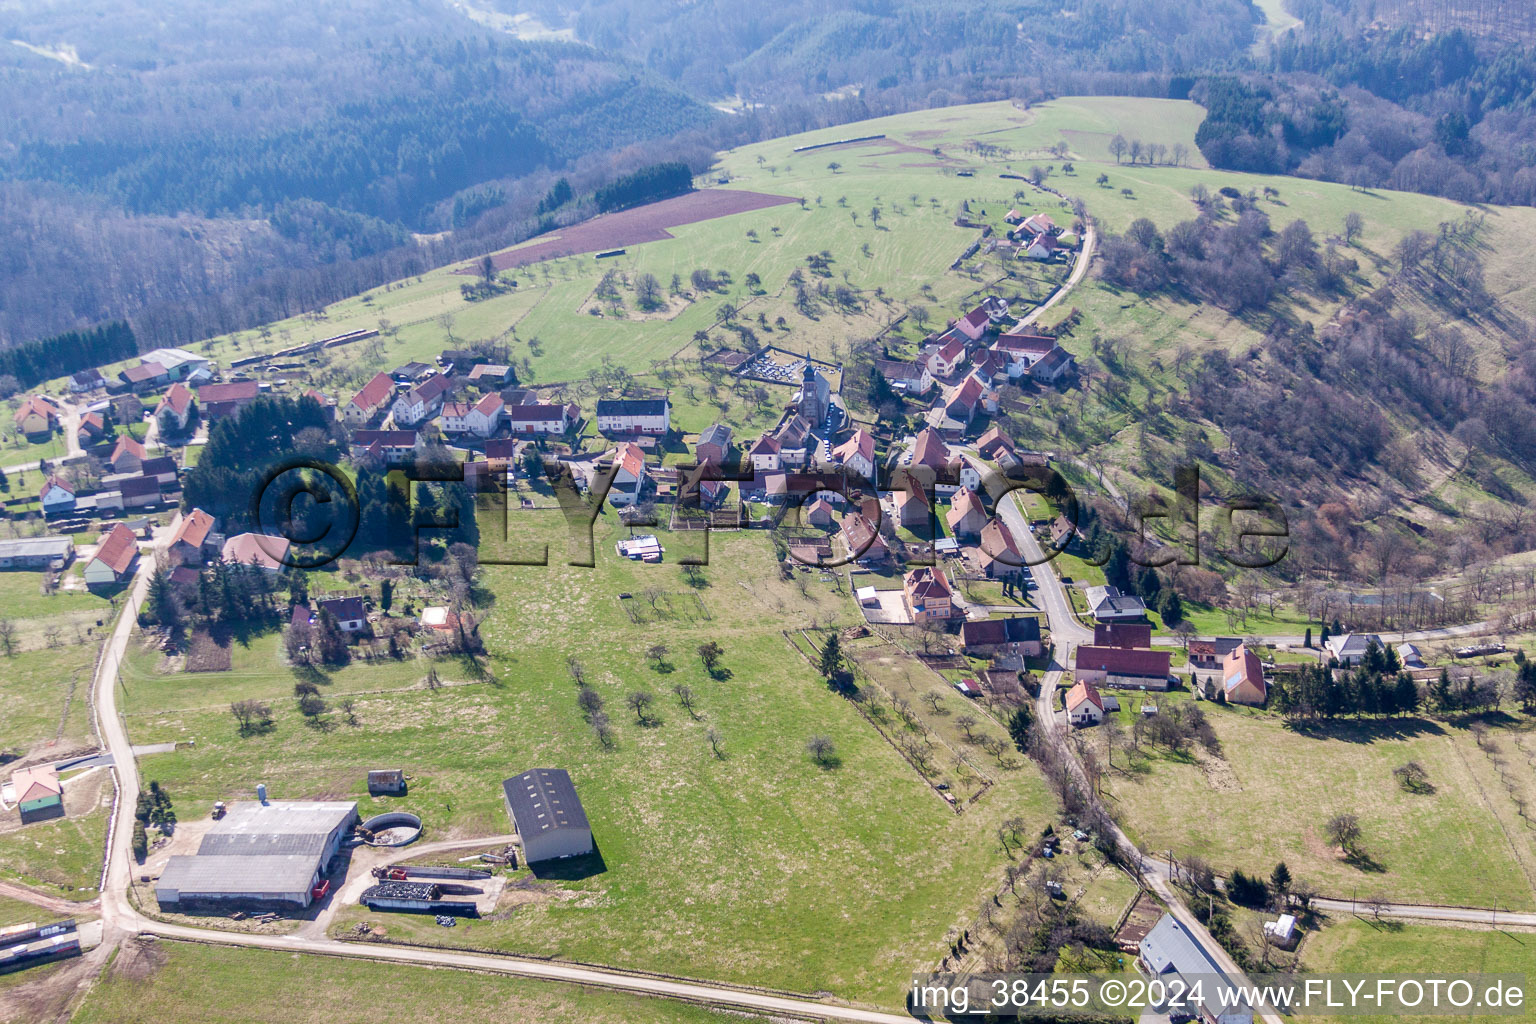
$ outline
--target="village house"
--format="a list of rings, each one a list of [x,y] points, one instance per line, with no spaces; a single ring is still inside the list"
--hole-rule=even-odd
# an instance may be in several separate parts
[[[32,438],[50,434],[57,428],[59,421],[59,409],[51,400],[39,395],[33,395],[24,400],[13,415],[13,425],[18,432]]]
[[[1032,378],[1043,384],[1055,384],[1076,373],[1075,357],[1058,345],[1030,367],[1029,372]]]
[[[632,442],[621,442],[613,454],[613,475],[607,497],[610,504],[619,508],[634,506],[642,500],[648,477],[643,450]]]
[[[70,377],[69,388],[71,392],[78,394],[106,387],[108,383],[98,367],[74,372]]]
[[[811,432],[811,424],[799,414],[787,416],[773,436],[779,447],[778,453],[781,469],[802,469],[810,460],[812,447],[817,439]]]
[[[513,405],[508,403],[503,406],[503,416],[513,434],[526,435],[533,434],[564,435],[579,417],[579,408],[573,404],[546,404],[534,403]]]
[[[154,412],[154,417],[159,424],[161,431],[179,435],[186,431],[188,423],[197,407],[197,399],[192,391],[179,381],[172,384],[163,397]]]
[[[492,391],[475,403],[452,402],[444,405],[442,413],[444,433],[453,434],[468,434],[481,438],[488,438],[499,429],[505,404],[498,393]]]
[[[1029,373],[1033,366],[1058,347],[1056,339],[1045,335],[1021,332],[1001,335],[993,343],[989,350],[1001,360],[1006,375],[1014,381]]]
[[[940,435],[931,428],[925,428],[916,435],[912,450],[910,465],[914,467],[921,466],[929,468],[937,474],[946,471],[951,461],[951,452]]]
[[[935,566],[924,566],[906,573],[903,582],[904,597],[913,622],[920,625],[932,622],[945,622],[957,615],[952,588],[942,568]]]
[[[951,331],[941,337],[939,346],[927,357],[926,368],[933,378],[946,379],[956,373],[966,363],[967,343],[965,335]]]
[[[201,508],[195,508],[179,517],[166,553],[173,562],[188,566],[201,566],[209,537],[215,526],[215,518]]]
[[[774,436],[765,434],[753,443],[747,454],[755,474],[778,471],[783,466],[780,454],[781,445]]]
[[[700,433],[695,448],[696,460],[701,464],[712,464],[716,466],[724,464],[731,447],[732,431],[728,425],[717,421]]]
[[[260,385],[254,381],[233,381],[235,382],[203,384],[198,390],[198,397],[204,419],[212,421],[235,416],[244,407],[256,399],[260,393]]]
[[[1053,235],[1059,233],[1060,229],[1056,226],[1048,214],[1042,212],[1034,214],[1024,219],[1021,223],[1022,232],[1032,234],[1048,233]]]
[[[953,324],[953,329],[965,338],[972,342],[980,341],[992,321],[988,305],[984,302],[971,310]]]
[[[125,432],[119,436],[112,452],[107,461],[114,474],[136,474],[140,472],[143,462],[147,457],[147,452],[143,445]]]
[[[933,388],[934,378],[927,366],[914,362],[879,359],[874,364],[876,371],[882,375],[894,390],[910,395],[921,396]]]
[[[312,400],[324,411],[329,412],[329,419],[335,419],[337,415],[337,408],[335,400],[330,396],[314,388],[309,388],[302,393],[301,398],[306,398]]]
[[[1350,633],[1331,636],[1324,644],[1326,650],[1342,667],[1356,667],[1364,658],[1370,645],[1374,643],[1379,648],[1384,649],[1379,636],[1372,634],[1359,634]]]
[[[962,627],[962,638],[965,654],[981,657],[1012,653],[1029,658],[1040,656],[1043,651],[1039,618],[1035,616],[1015,616],[966,622]]]
[[[1122,594],[1120,590],[1113,585],[1087,587],[1085,594],[1090,613],[1097,622],[1124,621],[1139,621],[1145,618],[1146,607],[1143,601],[1138,597]]]
[[[1224,661],[1222,673],[1222,684],[1228,702],[1253,706],[1263,706],[1267,697],[1267,686],[1262,665],[1258,657],[1244,645],[1229,653]]]
[[[981,413],[996,410],[996,397],[976,375],[968,375],[962,382],[946,390],[944,397],[929,415],[928,422],[945,436],[958,439],[969,431],[972,422]]]
[[[925,531],[932,525],[933,511],[932,505],[922,481],[903,473],[897,481],[891,495],[891,499],[896,521],[901,527],[910,530]]]
[[[822,497],[816,496],[810,504],[804,507],[802,521],[809,525],[824,529],[831,527],[835,520],[835,511],[830,503]]]
[[[1015,541],[1010,530],[998,518],[986,523],[980,534],[980,547],[978,561],[984,575],[989,579],[1004,580],[1016,580],[1023,575],[1025,557]]]
[[[44,516],[49,517],[71,512],[76,508],[76,493],[72,484],[57,476],[50,476],[41,487],[39,498]]]
[[[101,413],[92,411],[82,415],[78,432],[80,443],[84,446],[94,445],[105,439],[107,431],[105,420]]]
[[[1051,260],[1062,247],[1055,237],[1047,233],[1042,232],[1029,237],[1027,241],[1021,244],[1018,251],[1019,256],[1035,260]]]
[[[848,439],[833,449],[832,456],[834,463],[838,464],[864,481],[873,481],[875,468],[875,438],[869,431],[860,428]]]
[[[841,522],[841,537],[850,558],[859,563],[881,563],[890,557],[890,551],[875,522],[864,513],[846,515]]]
[[[287,538],[246,532],[234,535],[225,540],[221,550],[221,556],[225,562],[256,566],[272,576],[279,574],[286,565],[291,545]]]
[[[1087,681],[1078,681],[1068,692],[1065,699],[1065,706],[1068,720],[1072,727],[1079,728],[1099,724],[1103,719],[1105,711],[1103,699],[1092,683]]]
[[[982,458],[993,461],[998,461],[1000,455],[1006,451],[1012,451],[1014,447],[1013,442],[997,426],[993,426],[983,433],[977,442],[977,450]]]
[[[358,430],[353,432],[349,449],[355,459],[367,455],[381,459],[387,465],[399,465],[412,460],[422,444],[420,436],[415,430]]]
[[[1077,647],[1074,677],[1079,682],[1085,681],[1101,686],[1136,689],[1141,688],[1163,691],[1169,689],[1170,679],[1171,654],[1166,651],[1084,645]]]
[[[394,382],[388,374],[382,372],[377,374],[341,408],[341,418],[349,427],[358,428],[370,426],[381,418],[394,394]]]
[[[139,554],[135,534],[125,524],[117,523],[103,538],[82,573],[88,587],[108,587],[120,582],[132,573]]]
[[[321,613],[330,615],[337,623],[340,629],[346,633],[355,633],[364,631],[367,627],[366,613],[363,598],[356,596],[352,596],[318,601],[318,608]]]
[[[1228,654],[1242,645],[1242,639],[1233,637],[1218,637],[1211,640],[1191,639],[1188,644],[1188,662],[1194,668],[1213,670],[1221,669]],[[1146,626],[1147,631],[1150,636],[1150,626]]]
[[[642,435],[663,436],[670,432],[670,401],[664,397],[657,399],[600,399],[596,406],[597,427],[600,433],[612,437],[638,434]]]
[[[982,530],[988,523],[988,517],[982,500],[976,492],[963,488],[955,492],[946,520],[951,535],[957,538],[971,539],[978,538]]]
[[[440,413],[447,398],[453,389],[452,378],[442,374],[435,374],[399,396],[392,406],[391,415],[397,427],[412,428],[434,418]]]

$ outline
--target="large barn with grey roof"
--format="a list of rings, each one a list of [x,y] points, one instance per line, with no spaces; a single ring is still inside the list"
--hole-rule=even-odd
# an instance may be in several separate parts
[[[531,863],[559,858],[585,855],[593,851],[594,845],[588,820],[568,772],[562,769],[532,769],[503,782],[505,802],[522,845],[525,860]]]

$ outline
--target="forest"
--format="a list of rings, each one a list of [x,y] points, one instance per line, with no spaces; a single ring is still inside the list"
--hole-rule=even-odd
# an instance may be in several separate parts
[[[572,6],[491,0],[505,14],[531,14],[564,36],[528,41],[475,20],[468,8],[393,0],[339,0],[321,10],[265,0],[234,6],[92,0],[0,9],[0,35],[20,45],[0,48],[0,241],[0,349],[122,318],[151,344],[180,344],[310,310],[383,283],[519,242],[621,204],[682,189],[681,175],[656,191],[629,177],[665,161],[699,174],[723,147],[916,108],[1085,93],[1188,97],[1208,107],[1198,144],[1214,166],[1287,173],[1503,203],[1536,203],[1532,32],[1498,32],[1433,0],[1285,0],[1302,25],[1255,48],[1263,17],[1249,0],[993,0],[920,4],[898,0],[744,6],[731,0],[677,6],[654,0],[585,0]]]

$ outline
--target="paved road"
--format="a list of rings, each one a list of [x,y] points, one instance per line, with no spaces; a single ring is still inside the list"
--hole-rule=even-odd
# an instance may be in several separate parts
[[[1401,904],[1383,904],[1379,916],[1385,918],[1480,924],[1492,927],[1515,926],[1536,928],[1536,913],[1503,911],[1487,909]],[[1377,916],[1374,909],[1367,909],[1365,902],[1327,898],[1315,898],[1310,902],[1313,908],[1373,916]]]
[[[1054,650],[1052,667],[1043,675],[1037,705],[1036,721],[1060,746],[1085,792],[1089,791],[1086,775],[1071,746],[1063,741],[1064,724],[1058,721],[1055,711],[1055,691],[1062,680],[1076,646],[1092,640],[1094,632],[1077,620],[1063,585],[1050,565],[1040,563],[1034,574],[1041,605],[1046,609]],[[1233,983],[1241,985],[1250,983],[1226,951],[1194,916],[1162,871],[1149,871],[1146,875],[1148,884]],[[1030,562],[1043,563],[1044,551],[1030,529],[1015,491],[998,504],[999,514]],[[1114,826],[1114,839],[1126,858],[1142,860],[1141,852],[1119,827]],[[1259,1014],[1267,1024],[1281,1024],[1281,1018],[1274,1011],[1264,1011]]]

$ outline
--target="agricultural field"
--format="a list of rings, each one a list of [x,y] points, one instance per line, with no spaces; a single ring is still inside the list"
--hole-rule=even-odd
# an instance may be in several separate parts
[[[674,562],[704,539],[663,533],[668,563],[648,567],[616,558],[611,544],[622,534],[609,512],[598,520],[595,569],[561,566],[563,524],[555,521],[550,567],[482,567],[482,635],[489,646],[488,677],[452,662],[437,665],[442,689],[427,689],[425,662],[352,667],[316,677],[332,710],[321,727],[307,726],[293,704],[295,674],[270,636],[233,650],[229,673],[167,673],[158,653],[139,647],[131,657],[119,699],[135,743],[196,739],[196,746],[141,758],[141,773],[168,789],[184,822],[203,815],[213,800],[248,798],[259,780],[278,798],[357,798],[364,812],[387,803],[364,797],[362,766],[401,763],[413,777],[410,796],[386,805],[420,812],[433,839],[507,833],[500,781],[532,765],[557,765],[571,770],[594,828],[599,858],[574,877],[523,878],[517,901],[494,917],[447,931],[426,920],[343,909],[331,930],[342,937],[366,920],[407,941],[473,946],[665,971],[686,963],[688,974],[899,1005],[901,978],[912,965],[939,960],[950,928],[965,927],[982,893],[994,885],[1007,858],[996,838],[997,823],[1019,815],[1042,826],[1051,811],[1041,781],[1027,767],[1006,773],[976,805],[958,815],[844,698],[831,692],[780,631],[852,622],[851,602],[822,579],[781,582],[766,536],[753,532],[710,535],[707,564],[694,574]],[[605,700],[617,733],[606,750],[576,707],[571,657]],[[268,700],[276,714],[272,732],[241,738],[227,708],[231,699]],[[642,687],[657,695],[650,721],[642,726],[624,704],[625,693]],[[724,646],[723,672],[707,674],[693,650],[710,639]],[[832,738],[836,757],[819,766],[804,749],[813,734]],[[695,721],[670,692],[677,682],[692,688],[700,717]],[[659,665],[646,651],[657,642],[669,648]],[[723,737],[717,757],[705,733],[712,727]],[[338,708],[350,696],[355,725]]]
[[[1266,877],[1277,861],[1285,860],[1293,875],[1335,898],[1383,896],[1403,901],[1482,906],[1493,902],[1524,910],[1536,905],[1536,864],[1529,832],[1491,757],[1464,727],[1412,717],[1380,722],[1340,721],[1311,730],[1292,731],[1276,715],[1206,702],[1201,704],[1220,741],[1219,757],[1197,747],[1178,754],[1143,743],[1138,753],[1118,743],[1103,787],[1111,807],[1127,832],[1144,849],[1205,857],[1221,873],[1237,868]],[[1363,833],[1361,854],[1347,859],[1323,839],[1325,822],[1337,814],[1358,814]],[[1408,760],[1426,768],[1434,791],[1420,795],[1402,790],[1391,771]],[[1138,702],[1122,698],[1121,725],[1127,736]],[[1515,746],[1523,734],[1496,728],[1499,743]],[[1187,694],[1156,694],[1159,707],[1190,698]],[[1104,733],[1091,730],[1082,735],[1103,754]]]
[[[328,1024],[338,1018],[335,1000],[314,998],[316,991],[343,995],[350,1006],[388,1007],[389,1015],[426,1024],[454,1024],[467,1020],[510,1023],[534,1020],[559,1024],[719,1024],[742,1017],[678,1002],[592,988],[456,971],[324,957],[299,957],[281,952],[186,943],[129,941],[72,1017],[82,1024],[153,1024],[168,1020],[182,1022],[239,1020],[253,1024]]]

